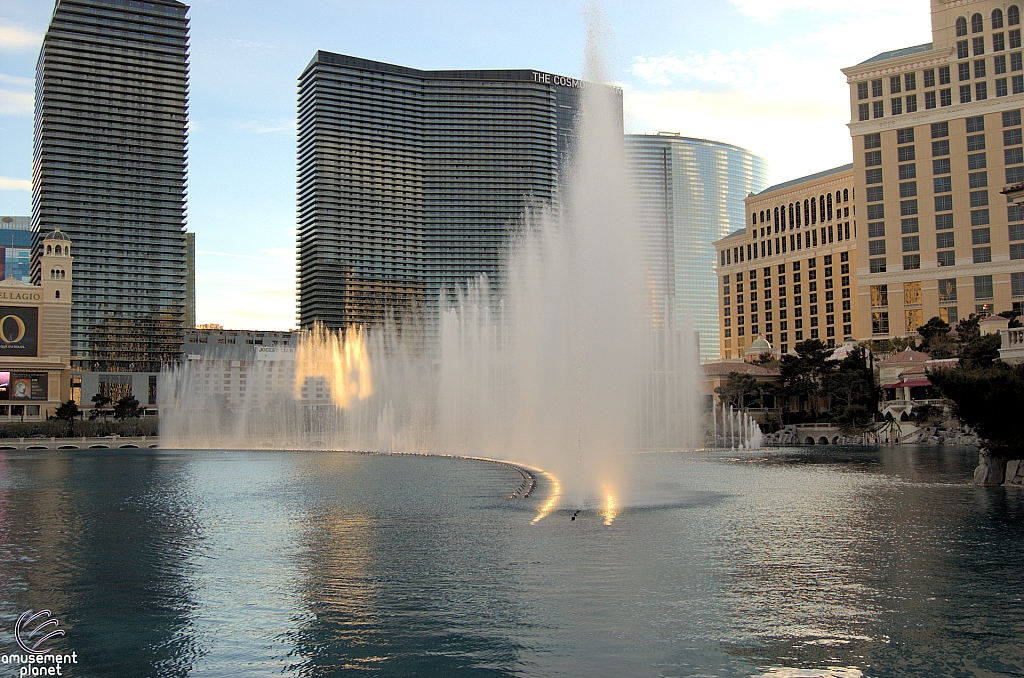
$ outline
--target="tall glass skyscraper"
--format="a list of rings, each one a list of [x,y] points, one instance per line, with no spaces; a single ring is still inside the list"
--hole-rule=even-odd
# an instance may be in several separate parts
[[[442,288],[450,292],[478,274],[488,274],[495,299],[502,293],[501,254],[529,204],[557,203],[557,185],[571,141],[583,81],[530,70],[424,71],[320,51],[298,78],[298,320],[304,329],[319,321],[332,328],[380,323],[389,310],[399,316],[416,308],[425,308],[428,319],[435,313]]]
[[[26,216],[5,216],[0,218],[0,279],[5,279],[12,276],[16,279],[27,284],[31,284],[31,253],[33,234],[31,227],[31,218]]]
[[[60,229],[74,241],[76,255],[72,320],[71,353],[73,368],[102,371],[158,371],[162,361],[175,359],[181,347],[186,295],[186,137],[189,68],[187,5],[172,0],[57,0],[37,63],[36,78],[32,228],[38,233]]]
[[[731,232],[745,227],[745,196],[764,190],[768,182],[768,168],[765,160],[740,147],[708,140],[688,138],[669,133],[660,133],[653,135],[626,135],[627,164],[632,178],[648,276],[648,285],[656,323],[674,323],[676,329],[696,328],[699,333],[701,361],[714,360],[720,355],[715,242]]]

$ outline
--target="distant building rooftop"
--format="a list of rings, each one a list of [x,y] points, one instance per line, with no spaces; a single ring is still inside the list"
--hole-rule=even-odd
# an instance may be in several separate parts
[[[758,196],[800,184],[805,182],[817,180],[828,176],[834,174],[852,170],[853,165],[852,163],[795,179],[771,186],[758,193]]]
[[[910,55],[921,52],[930,51],[933,47],[933,43],[928,43],[915,46],[884,52],[877,55],[857,65],[862,65]]]

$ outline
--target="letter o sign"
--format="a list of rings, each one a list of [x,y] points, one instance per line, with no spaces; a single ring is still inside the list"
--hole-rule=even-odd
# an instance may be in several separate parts
[[[26,327],[24,321],[19,317],[15,315],[7,315],[0,319],[0,340],[5,344],[17,343],[24,339],[26,332]],[[8,336],[8,320],[14,320],[17,330],[17,334],[13,339]]]

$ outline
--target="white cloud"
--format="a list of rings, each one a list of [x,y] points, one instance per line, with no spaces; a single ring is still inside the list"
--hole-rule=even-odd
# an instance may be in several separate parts
[[[32,191],[32,184],[30,180],[5,177],[0,177],[0,190],[28,191]]]
[[[24,50],[37,49],[41,44],[43,38],[42,34],[35,33],[24,28],[13,24],[0,23],[0,51],[9,52]]]
[[[278,133],[283,133],[290,136],[294,136],[297,129],[297,121],[293,118],[288,119],[271,119],[256,121],[248,121],[241,124],[241,128],[259,134]]]
[[[747,148],[770,161],[772,181],[786,180],[849,162],[852,152],[849,134],[849,90],[841,68],[853,65],[884,51],[927,42],[931,33],[928,6],[923,0],[879,0],[819,2],[810,0],[732,0],[734,5],[757,20],[768,21],[790,11],[818,12],[814,19],[786,17],[785,31],[766,31],[766,39],[743,50],[638,55],[632,62],[632,81],[623,85],[627,130],[641,134],[662,130],[731,143]]]
[[[773,22],[784,14],[798,11],[807,14],[846,14],[885,13],[900,12],[910,9],[919,14],[926,13],[928,9],[927,3],[922,0],[729,0],[739,11],[758,21]]]
[[[29,78],[19,77],[0,73],[0,115],[7,115],[20,116],[32,114],[34,97],[32,92],[33,80]]]

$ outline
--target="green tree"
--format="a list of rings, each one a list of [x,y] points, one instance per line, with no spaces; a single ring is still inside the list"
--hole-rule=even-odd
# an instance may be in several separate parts
[[[68,437],[74,437],[74,422],[76,417],[78,417],[81,411],[77,404],[71,399],[70,399],[57,408],[54,414],[54,418],[68,422]]]
[[[737,372],[730,372],[724,385],[714,389],[723,403],[742,409],[755,403],[761,404],[763,400],[761,386],[755,377],[748,374],[741,374]]]
[[[982,369],[990,367],[999,359],[999,350],[1001,346],[1001,335],[997,334],[977,335],[964,345],[960,353],[960,362],[966,369]]]
[[[867,362],[863,347],[858,347],[841,362],[836,369],[825,374],[823,388],[824,395],[828,397],[833,420],[847,427],[854,428],[872,422],[877,408],[877,395],[872,372]]]
[[[956,326],[956,332],[960,343],[964,345],[968,344],[971,340],[980,336],[980,317],[972,313],[968,318],[960,321]]]
[[[830,355],[830,351],[824,343],[814,338],[797,343],[794,347],[795,355],[787,354],[780,359],[780,370],[781,394],[787,396],[796,396],[802,400],[806,398],[809,409],[814,416],[818,415],[818,399],[822,394],[823,379],[826,368],[826,358]]]
[[[1009,319],[1008,329],[1010,329],[1023,327],[1019,319],[1021,314],[1016,311],[1009,310],[1000,312],[998,315]]]
[[[111,404],[111,399],[107,396],[101,393],[97,393],[93,395],[91,401],[95,407],[90,414],[90,420],[94,420],[102,415],[105,422],[110,411],[111,410],[105,409]]]
[[[976,430],[983,439],[985,447],[993,456],[1005,459],[1020,458],[1024,448],[1024,427],[1020,427],[1020,417],[1024,407],[1024,364],[1011,366],[998,361],[986,367],[973,367],[963,362],[956,368],[935,370],[929,373],[929,380],[947,398],[954,403],[954,411],[960,419]]]
[[[951,329],[950,325],[937,316],[931,318],[927,323],[916,330],[922,337],[921,351],[929,354],[932,358],[939,359],[956,357],[959,347],[956,339],[950,335]]]
[[[114,404],[113,412],[115,420],[122,421],[131,418],[137,418],[141,416],[142,412],[137,399],[131,395],[127,395]]]

